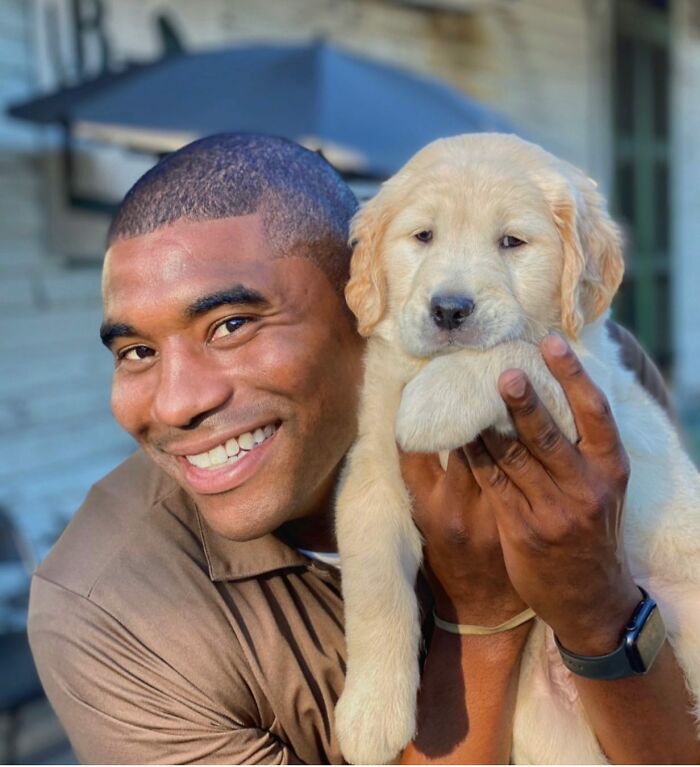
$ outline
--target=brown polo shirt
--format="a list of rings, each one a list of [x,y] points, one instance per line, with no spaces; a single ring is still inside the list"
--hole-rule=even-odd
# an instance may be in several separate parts
[[[190,499],[140,451],[91,489],[90,495],[33,578],[28,634],[43,685],[67,732],[79,759],[88,763],[343,763],[333,729],[333,709],[343,685],[345,648],[339,574],[334,568],[311,561],[272,535],[244,543],[228,541],[207,528]],[[627,333],[614,329],[626,363],[633,367],[649,390],[666,405],[665,390],[656,370]]]
[[[41,679],[82,763],[343,763],[332,726],[332,711],[343,685],[345,648],[339,574],[334,568],[309,560],[271,535],[245,543],[228,541],[207,528],[187,495],[140,451],[94,487],[85,502],[33,578],[29,637]]]

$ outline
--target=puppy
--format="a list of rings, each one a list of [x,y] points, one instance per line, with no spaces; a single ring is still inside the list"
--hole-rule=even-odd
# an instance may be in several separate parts
[[[509,135],[474,134],[436,141],[421,151],[357,214],[350,229],[354,250],[346,296],[362,334],[369,337],[357,440],[350,453],[337,504],[337,536],[342,561],[348,659],[346,684],[336,709],[336,727],[344,756],[355,764],[392,761],[414,736],[420,631],[414,586],[422,554],[421,538],[412,520],[411,500],[401,477],[396,441],[407,451],[430,452],[452,450],[470,441],[487,427],[514,433],[497,388],[498,376],[509,367],[522,368],[568,438],[577,438],[572,417],[562,391],[546,369],[536,344],[551,329],[565,334],[590,375],[607,395],[632,465],[624,516],[624,541],[633,576],[659,603],[675,652],[696,700],[700,691],[700,481],[665,414],[620,363],[617,348],[604,330],[607,311],[624,273],[620,237],[593,182],[575,168],[534,145]],[[556,650],[551,631],[538,619],[523,654],[514,724],[512,760],[516,763],[602,763],[606,761],[584,716],[575,687]]]

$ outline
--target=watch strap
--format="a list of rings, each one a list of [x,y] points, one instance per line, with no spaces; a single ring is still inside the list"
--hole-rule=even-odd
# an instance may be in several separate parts
[[[640,673],[633,669],[628,658],[624,644],[619,645],[612,653],[600,656],[584,656],[575,654],[565,649],[555,635],[555,641],[565,667],[576,675],[598,680],[611,680],[623,678]]]
[[[658,638],[658,645],[646,668],[638,651],[636,644],[639,636],[653,611],[657,610],[656,604],[644,589],[639,587],[643,597],[623,631],[618,647],[610,653],[600,656],[584,656],[573,653],[564,648],[555,635],[555,642],[565,666],[574,674],[595,680],[614,680],[644,674],[651,666],[665,637],[665,632],[661,623],[662,634]]]

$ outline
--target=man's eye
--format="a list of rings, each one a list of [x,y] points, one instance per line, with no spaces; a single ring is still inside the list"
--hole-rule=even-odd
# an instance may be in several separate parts
[[[118,354],[119,359],[140,360],[153,356],[155,352],[149,347],[143,345],[139,345],[126,349]]]
[[[433,237],[433,233],[432,230],[426,230],[422,230],[418,232],[414,235],[415,239],[423,243],[427,243],[431,241]]]
[[[499,245],[501,248],[508,249],[516,248],[526,244],[525,241],[513,236],[507,235],[499,240]]]
[[[248,318],[244,317],[233,317],[225,320],[216,327],[212,335],[212,339],[222,338],[232,334],[246,323],[248,322]]]

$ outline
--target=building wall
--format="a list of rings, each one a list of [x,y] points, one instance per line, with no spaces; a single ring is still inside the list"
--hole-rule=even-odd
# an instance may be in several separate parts
[[[37,88],[31,39],[32,23],[30,4],[20,0],[0,0],[0,164],[0,374],[0,505],[8,509],[33,546],[35,555],[40,558],[79,504],[89,486],[133,449],[130,439],[115,426],[109,410],[110,357],[98,346],[97,331],[101,317],[98,265],[74,268],[53,251],[46,236],[44,156],[47,144],[42,134],[4,116],[5,104],[30,96]]]
[[[287,3],[241,0],[204,0],[194,3],[183,0],[103,0],[105,30],[113,63],[157,58],[162,52],[155,19],[159,13],[167,13],[190,50],[266,40],[306,40],[322,36],[352,51],[398,64],[410,70],[442,78],[467,93],[499,109],[534,140],[586,169],[606,190],[609,186],[610,135],[607,55],[610,5],[606,0],[526,0],[478,3],[475,12],[460,13],[413,7],[396,0],[299,0]],[[100,251],[106,219],[65,210],[60,200],[54,200],[51,232],[67,252],[85,256]],[[63,50],[64,71],[71,72],[72,47],[65,32],[63,45],[50,44],[50,19],[63,18],[66,30],[67,0],[37,0],[39,70],[43,86],[56,84],[56,57],[48,51]],[[89,177],[100,186],[110,185],[119,197],[145,168],[131,153],[112,150],[111,161],[104,151],[85,156]],[[86,34],[87,53],[97,36]],[[92,45],[92,60],[98,60],[98,44]],[[51,189],[55,188],[61,174],[55,172]]]
[[[298,0],[282,3],[271,0],[104,0],[105,25],[115,62],[156,57],[161,53],[155,14],[166,11],[190,50],[260,40],[302,40],[322,36],[354,51],[440,77],[502,111],[536,141],[583,167],[609,189],[611,145],[609,81],[610,3],[606,0],[525,0],[479,3],[478,13],[459,13],[420,9],[389,0]],[[41,549],[77,506],[90,484],[132,449],[131,441],[112,423],[108,402],[111,362],[95,337],[100,318],[99,265],[107,219],[68,210],[61,192],[55,133],[34,131],[0,117],[0,321],[5,332],[0,335],[3,374],[0,378],[0,503],[11,507]],[[699,306],[692,287],[700,284],[700,262],[693,256],[699,237],[700,190],[695,177],[700,117],[694,94],[700,79],[700,43],[688,24],[695,0],[676,0],[677,63],[674,115],[676,119],[674,196],[676,297],[677,385],[685,392],[698,392],[700,355]],[[75,66],[67,0],[0,0],[0,103],[55,85],[57,70],[70,73]],[[128,153],[112,150],[86,155],[93,177],[121,194],[149,163]],[[98,60],[98,46],[86,40],[87,63]],[[75,257],[93,256],[93,265],[75,263]]]
[[[195,4],[182,0],[173,0],[167,7],[189,47],[200,48],[244,41],[306,39],[322,36],[356,52],[399,64],[411,70],[441,77],[472,96],[498,107],[537,139],[573,161],[604,174],[608,155],[607,60],[606,52],[610,4],[604,0],[524,0],[478,4],[474,13],[419,9],[386,0],[297,0],[293,3],[253,2],[246,0],[214,0]],[[152,15],[164,5],[156,0],[120,0],[109,5],[109,26],[116,54],[128,58],[159,53]]]
[[[700,247],[700,183],[698,179],[700,164],[700,102],[697,97],[700,84],[700,5],[694,0],[676,0],[673,17],[675,45],[673,74],[674,78],[672,118],[673,138],[672,232],[673,244],[673,315],[675,350],[674,388],[681,407],[700,407],[700,302],[697,295],[700,290],[700,259],[697,252]]]

